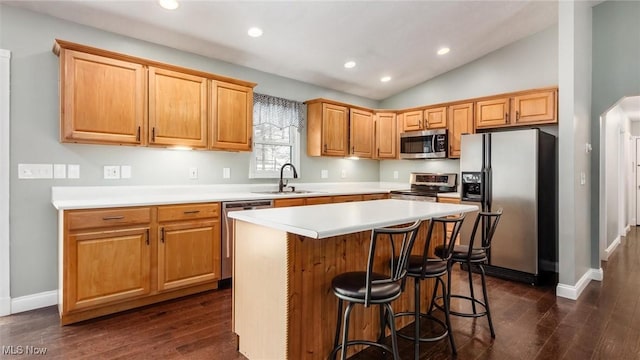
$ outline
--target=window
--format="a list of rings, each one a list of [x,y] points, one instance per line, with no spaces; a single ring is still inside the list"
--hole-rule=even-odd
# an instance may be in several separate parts
[[[302,127],[302,103],[260,94],[254,94],[254,100],[253,151],[250,163],[250,178],[279,178],[281,166],[286,163],[292,163],[300,173],[300,148],[299,133]],[[288,166],[284,172],[285,177],[292,177],[292,170]]]

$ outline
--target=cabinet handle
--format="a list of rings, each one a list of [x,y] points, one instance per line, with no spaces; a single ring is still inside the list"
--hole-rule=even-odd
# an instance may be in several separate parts
[[[508,114],[509,113],[505,112],[505,123],[508,123]]]
[[[146,245],[150,245],[150,231],[147,227],[146,232]]]
[[[138,126],[136,138],[136,141],[140,141],[141,139],[141,128],[142,127]]]
[[[165,228],[163,228],[165,227],[161,228],[161,242],[164,243],[165,241]]]
[[[356,147],[352,146],[351,153],[354,154],[355,152],[355,148]]]
[[[377,152],[377,156],[379,159],[380,155],[380,150],[378,147]]]
[[[516,121],[518,121],[520,117],[519,115],[519,111],[516,111]]]
[[[188,211],[186,211],[182,212],[186,215],[189,214],[196,214],[200,212],[200,210],[192,210]]]
[[[109,216],[101,218],[105,221],[114,220],[119,220],[124,219],[124,216]]]
[[[324,151],[326,154],[327,150],[327,144],[324,144]]]
[[[152,142],[155,142],[155,127],[153,127],[152,130]]]

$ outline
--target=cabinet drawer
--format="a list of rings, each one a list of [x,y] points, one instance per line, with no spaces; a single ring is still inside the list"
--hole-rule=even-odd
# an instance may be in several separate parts
[[[374,200],[387,199],[389,198],[389,194],[385,193],[382,193],[378,194],[367,194],[363,195],[363,200],[365,201]]]
[[[337,196],[333,198],[333,202],[335,203],[352,202],[359,201],[363,201],[363,196],[361,195],[345,195],[341,196]]]
[[[158,207],[158,222],[172,221],[198,219],[209,218],[219,218],[220,203],[208,203],[206,204],[196,204],[180,205],[162,206]]]
[[[113,209],[85,210],[71,211],[66,215],[69,230],[85,229],[92,228],[119,226],[123,226],[137,224],[148,224],[151,220],[151,208],[129,208]]]

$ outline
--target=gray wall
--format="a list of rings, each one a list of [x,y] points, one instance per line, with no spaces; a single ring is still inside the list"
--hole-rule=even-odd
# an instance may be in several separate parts
[[[611,176],[605,176],[604,180],[604,184],[606,203],[606,218],[605,222],[606,226],[606,246],[610,246],[619,235],[618,223],[619,221],[619,199],[618,192],[620,191],[619,186],[619,162],[620,132],[622,117],[621,109],[618,106],[607,113],[603,122],[602,134],[604,141],[601,148],[605,156],[605,173]]]
[[[591,4],[587,2],[559,2],[559,85],[560,89],[559,116],[559,283],[572,286],[589,270],[591,253],[589,224],[591,199],[589,188],[590,160],[591,154],[586,153],[585,144],[590,142],[589,125],[591,102],[591,39],[592,33]],[[585,174],[587,184],[581,185],[581,173]]]
[[[383,108],[398,109],[465,99],[541,87],[554,86],[558,85],[558,33],[557,24],[545,30],[497,50],[479,59],[384,100],[379,104]],[[380,181],[397,181],[393,176],[396,170],[401,181],[408,179],[410,171],[449,172],[459,173],[459,160],[386,160],[380,162]],[[557,135],[557,126],[546,126],[544,131]]]
[[[249,153],[200,151],[184,152],[161,149],[75,144],[61,144],[58,140],[59,113],[58,100],[58,59],[51,51],[54,39],[57,38],[168,63],[259,83],[254,91],[300,101],[318,97],[325,97],[368,107],[378,107],[377,101],[341,93],[285,78],[106,32],[5,5],[0,5],[0,47],[12,51],[11,78],[11,194],[10,206],[11,228],[11,298],[57,289],[57,214],[50,202],[50,186],[171,184],[248,183]],[[305,155],[306,142],[303,134],[300,182],[341,181],[377,181],[379,176],[379,162],[369,160],[351,161],[342,159],[310,158]],[[81,164],[81,180],[17,180],[17,163],[48,163]],[[128,180],[102,180],[102,165],[132,165],[134,178]],[[188,180],[188,167],[199,167],[199,180]],[[231,167],[231,179],[222,179],[222,167]],[[320,169],[329,169],[329,179],[320,179]],[[341,169],[347,169],[347,179],[340,179]]]
[[[593,85],[591,111],[591,127],[594,155],[602,151],[599,141],[599,117],[624,96],[640,95],[640,21],[640,1],[607,1],[593,7]],[[598,249],[599,220],[599,211],[600,205],[598,195],[600,185],[598,176],[600,169],[598,156],[593,156],[591,160],[591,195],[592,199],[591,230],[592,237],[591,242],[593,249]],[[594,251],[591,257],[591,267],[600,268],[598,252]]]
[[[632,121],[630,124],[630,131],[632,136],[640,136],[640,121]],[[633,158],[635,158],[635,153],[632,153]]]

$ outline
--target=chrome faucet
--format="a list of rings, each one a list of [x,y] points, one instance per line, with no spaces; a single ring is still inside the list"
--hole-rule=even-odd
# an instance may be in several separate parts
[[[296,169],[293,164],[289,163],[285,163],[281,168],[280,171],[279,186],[278,190],[279,192],[283,192],[284,188],[288,185],[288,181],[287,180],[283,180],[283,171],[286,166],[290,166],[293,171],[293,178],[298,178],[297,172]]]

